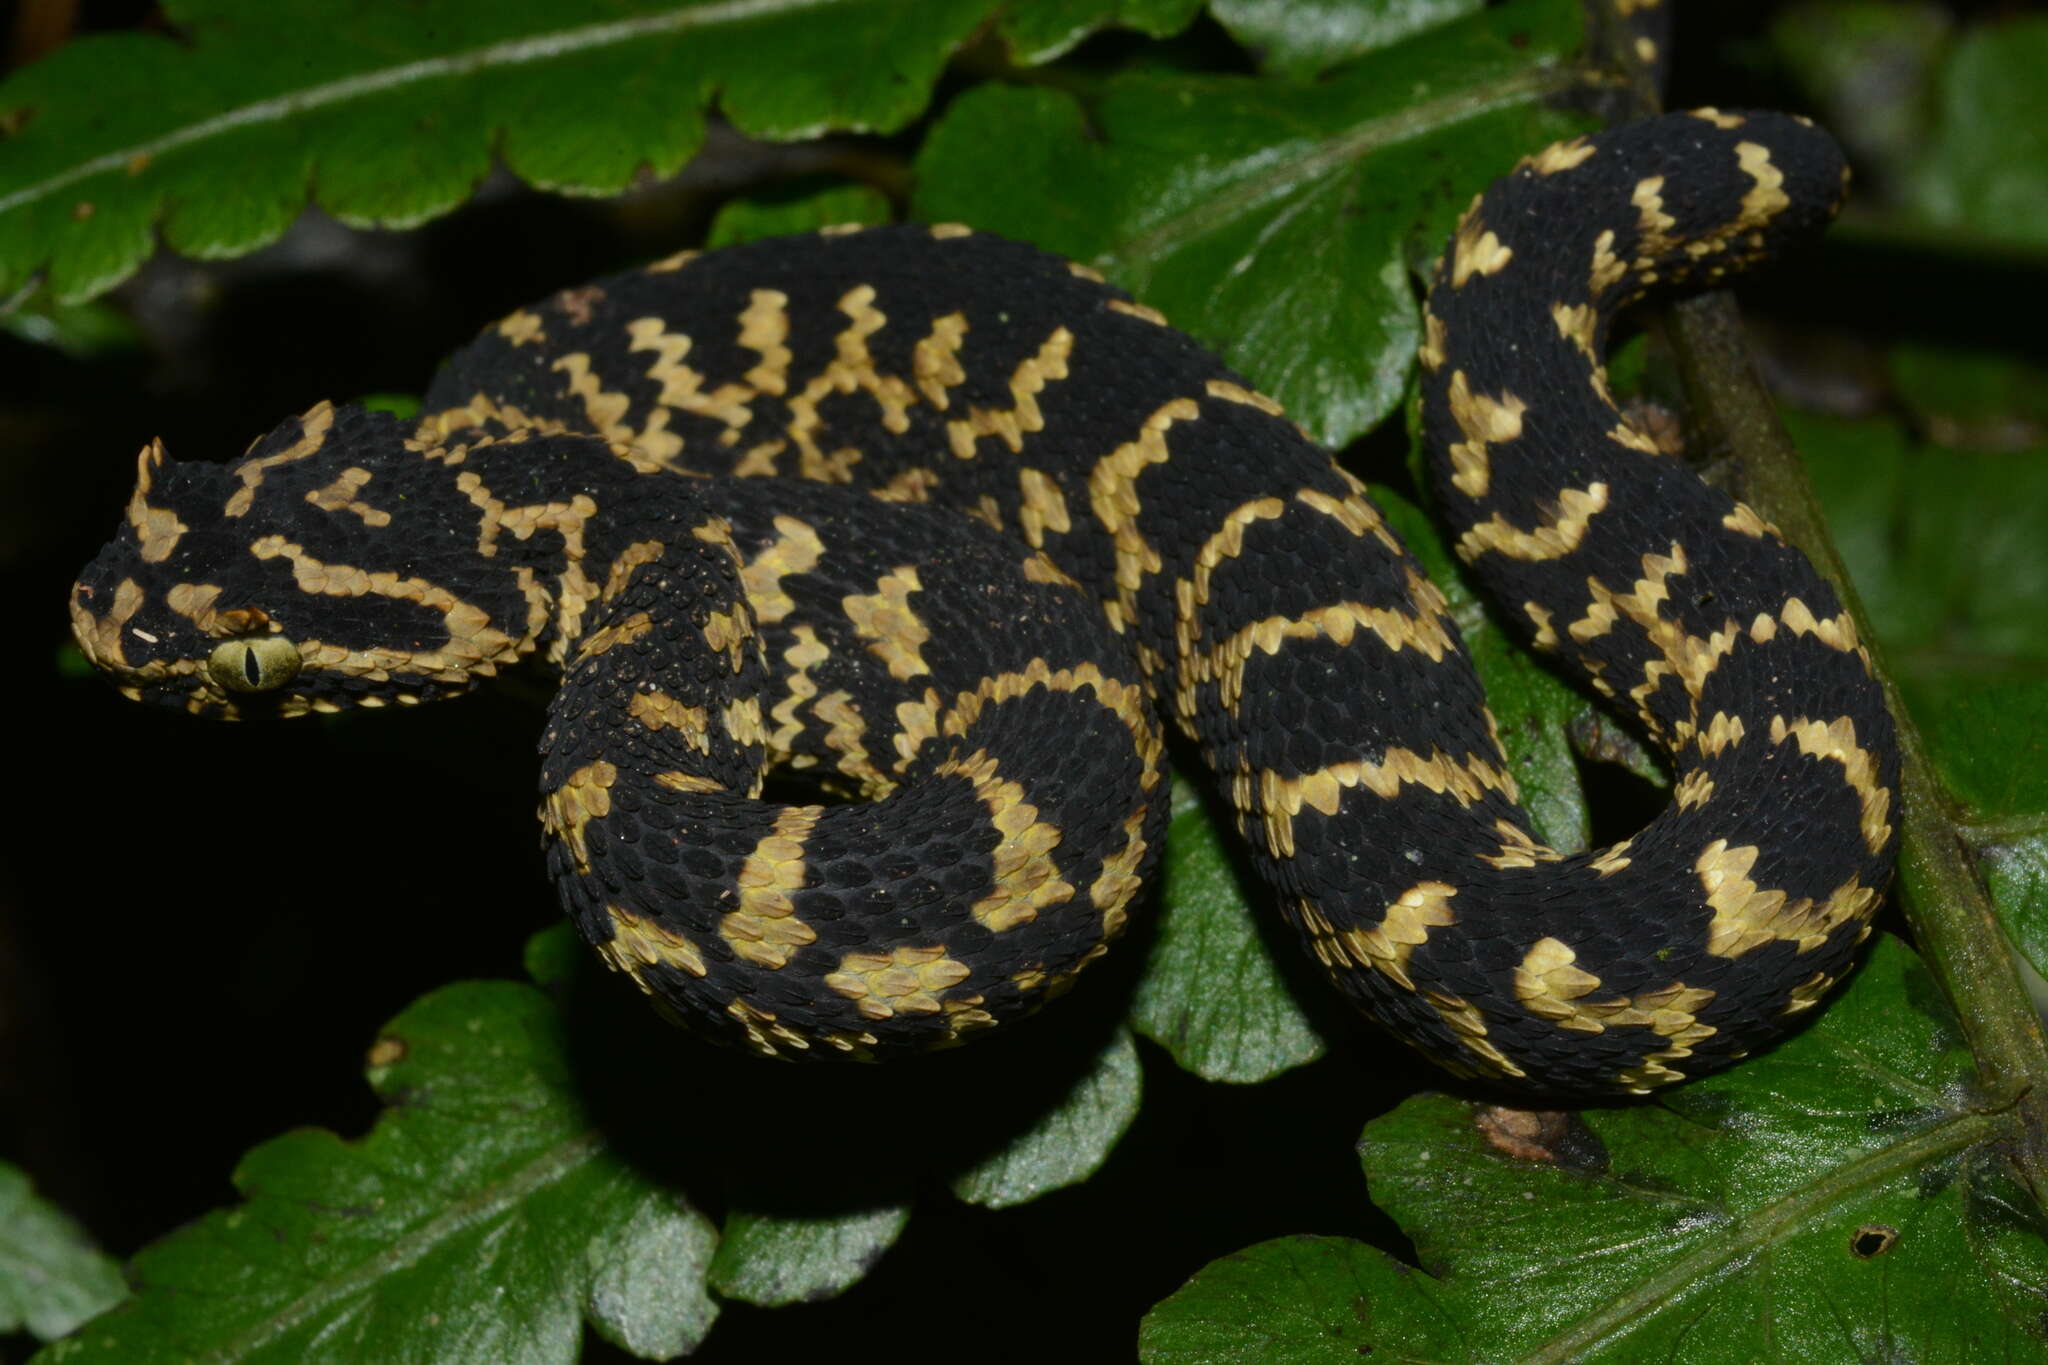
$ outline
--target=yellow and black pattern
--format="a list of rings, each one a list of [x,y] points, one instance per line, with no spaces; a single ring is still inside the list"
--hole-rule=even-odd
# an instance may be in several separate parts
[[[1242,379],[1086,268],[955,226],[845,230],[678,257],[519,309],[447,362],[416,425],[324,405],[276,430],[236,466],[170,465],[147,450],[125,526],[73,591],[77,638],[127,693],[222,716],[428,700],[533,654],[562,670],[543,745],[542,816],[554,879],[585,937],[668,1011],[775,1056],[866,1056],[946,1043],[1028,1012],[1105,950],[1159,853],[1164,800],[1159,714],[1197,741],[1278,903],[1345,993],[1450,1069],[1547,1092],[1642,1091],[1720,1066],[1779,1035],[1847,969],[1885,886],[1896,839],[1893,735],[1865,654],[1833,593],[1768,524],[1657,452],[1608,398],[1600,357],[1611,314],[1649,286],[1717,278],[1825,222],[1844,178],[1833,143],[1799,120],[1699,110],[1557,145],[1475,200],[1446,253],[1424,317],[1423,396],[1441,502],[1462,554],[1532,639],[1630,711],[1673,755],[1675,802],[1647,831],[1613,848],[1567,857],[1535,841],[1446,605],[1352,479]],[[866,801],[780,805],[759,795],[777,766]]]

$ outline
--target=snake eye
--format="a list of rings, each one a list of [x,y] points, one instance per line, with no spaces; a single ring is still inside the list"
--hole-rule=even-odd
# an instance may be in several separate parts
[[[296,676],[302,666],[298,648],[283,636],[260,636],[226,640],[215,647],[207,661],[207,673],[214,682],[226,690],[239,693],[264,692],[284,686]]]

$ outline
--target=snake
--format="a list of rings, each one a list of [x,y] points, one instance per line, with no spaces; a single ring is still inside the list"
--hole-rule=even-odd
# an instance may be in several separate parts
[[[1616,405],[1603,359],[1615,314],[1653,289],[1708,287],[1817,233],[1843,199],[1848,171],[1832,139],[1800,117],[1702,108],[1576,136],[1529,156],[1471,202],[1441,256],[1422,307],[1417,379],[1435,510],[1499,619],[1662,748],[1672,799],[1642,832],[1603,849],[1560,851],[1537,838],[1447,601],[1347,469],[1248,381],[1093,268],[960,224],[851,226],[678,255],[520,307],[445,360],[413,418],[325,402],[276,426],[235,462],[174,461],[152,440],[117,532],[72,587],[74,638],[123,695],[227,720],[414,705],[454,695],[526,661],[558,676],[541,739],[540,819],[549,875],[581,937],[676,1022],[770,1057],[875,1059],[956,1044],[1024,1018],[1070,987],[1140,912],[1165,839],[1172,747],[1190,750],[1233,819],[1269,903],[1344,996],[1401,1040],[1474,1084],[1566,1097],[1640,1094],[1721,1068],[1787,1033],[1850,971],[1888,885],[1896,844],[1897,743],[1869,652],[1836,592],[1765,517],[1704,481]]]

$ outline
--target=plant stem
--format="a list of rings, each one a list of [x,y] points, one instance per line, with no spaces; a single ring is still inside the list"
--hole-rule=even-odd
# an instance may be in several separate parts
[[[1990,1104],[2011,1106],[2023,1126],[2014,1159],[2038,1198],[2048,1191],[2048,1042],[1981,881],[1968,855],[1955,810],[1929,765],[1925,744],[1884,672],[1871,627],[1831,541],[1799,456],[1776,417],[1770,395],[1750,360],[1737,309],[1725,293],[1687,299],[1669,310],[1669,330],[1696,423],[1711,448],[1733,459],[1743,496],[1800,548],[1839,592],[1873,658],[1898,730],[1901,753],[1901,898],[1922,955],[1957,1012]]]

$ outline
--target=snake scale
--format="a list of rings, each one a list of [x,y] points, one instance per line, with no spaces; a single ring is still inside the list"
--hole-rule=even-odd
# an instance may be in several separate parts
[[[1535,839],[1447,605],[1347,471],[1216,358],[1086,267],[954,225],[833,230],[677,257],[561,293],[502,319],[446,362],[415,421],[323,403],[258,440],[239,464],[171,463],[147,447],[123,526],[73,588],[75,637],[125,694],[225,718],[431,701],[534,655],[561,672],[541,745],[548,868],[580,933],[673,1017],[770,1055],[875,1057],[951,1043],[1030,1013],[1105,951],[1136,907],[1165,832],[1165,726],[1197,746],[1277,906],[1345,995],[1452,1072],[1557,1095],[1642,1092],[1720,1067],[1779,1036],[1847,971],[1885,889],[1896,842],[1894,735],[1866,652],[1835,594],[1756,512],[1709,487],[1621,416],[1601,362],[1611,316],[1652,286],[1710,283],[1818,229],[1839,202],[1846,171],[1832,140],[1798,118],[1700,109],[1576,138],[1529,157],[1472,204],[1444,254],[1424,311],[1419,377],[1437,501],[1463,559],[1531,642],[1626,711],[1671,757],[1673,802],[1644,832],[1609,848],[1565,855]],[[813,803],[762,799],[763,777],[778,768],[817,785]]]

